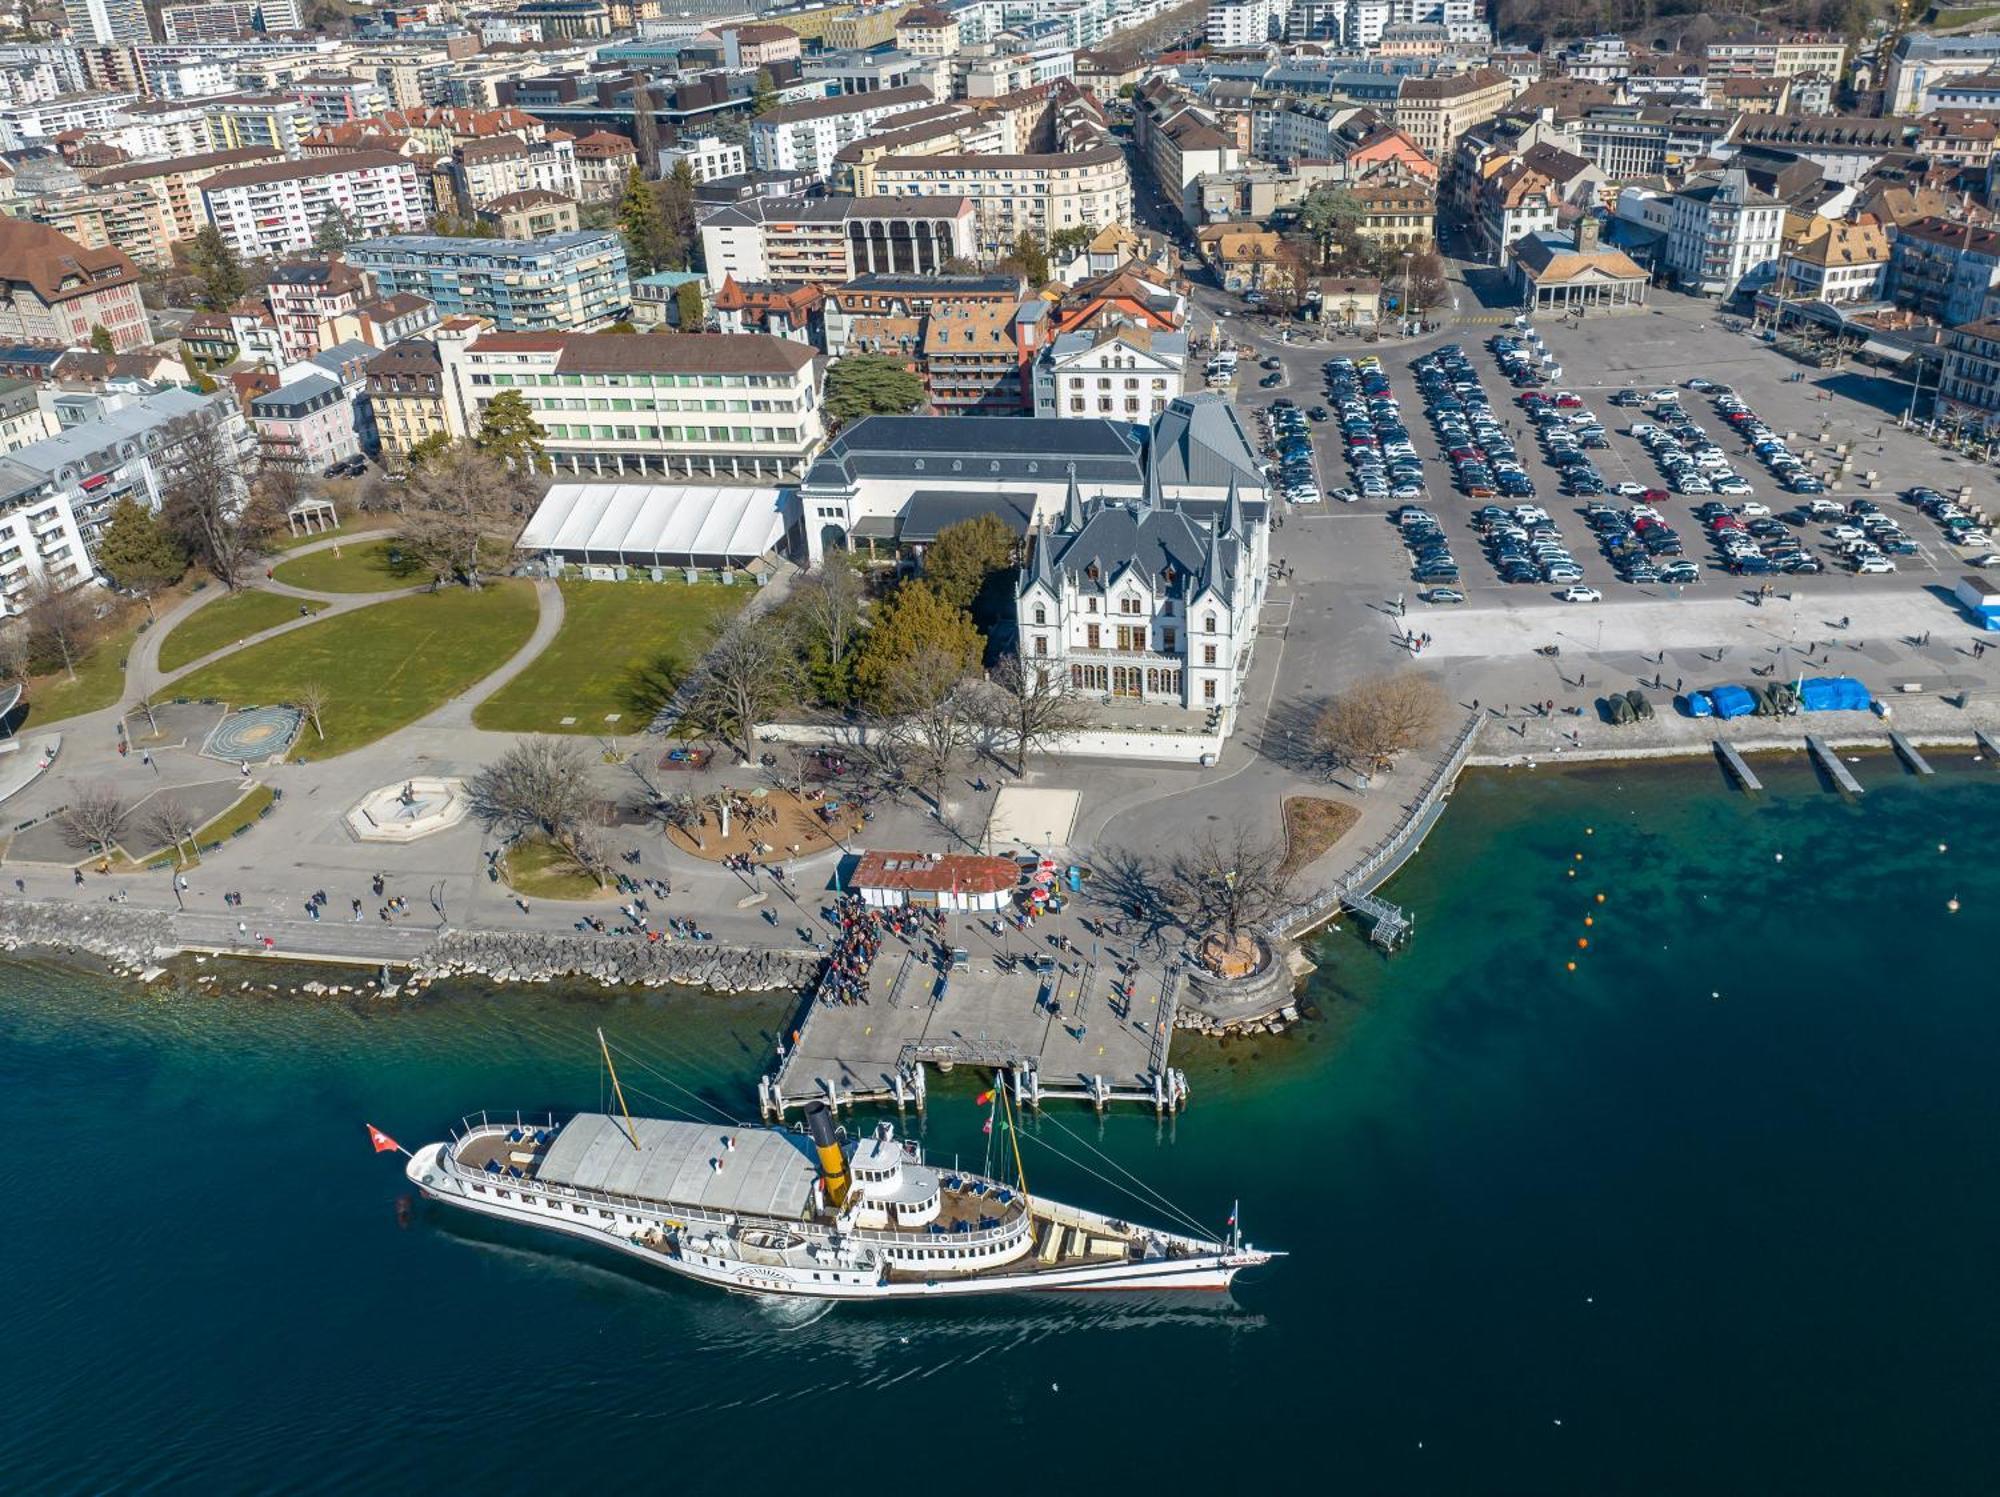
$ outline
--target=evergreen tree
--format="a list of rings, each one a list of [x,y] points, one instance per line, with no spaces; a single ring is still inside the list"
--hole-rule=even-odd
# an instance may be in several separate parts
[[[778,103],[778,93],[768,68],[760,68],[756,74],[753,87],[752,106],[753,117],[761,116]]]
[[[862,699],[881,711],[893,705],[899,680],[910,662],[931,649],[944,652],[959,675],[972,671],[982,656],[983,642],[969,613],[943,599],[929,583],[920,580],[904,583],[878,610],[856,656],[854,678]]]
[[[684,158],[676,162],[672,171],[654,189],[661,237],[656,250],[657,269],[686,269],[690,263],[690,249],[696,237],[697,224],[695,191],[697,183],[690,165]]]
[[[517,466],[542,455],[544,432],[522,394],[512,389],[499,392],[484,407],[476,443],[480,450]]]
[[[636,276],[648,274],[661,267],[654,258],[664,233],[658,201],[636,164],[630,171],[618,213],[618,225],[626,246],[629,272]]]
[[[334,255],[343,250],[360,235],[360,228],[343,209],[337,207],[322,219],[315,230],[314,249],[325,255]]]
[[[690,280],[678,287],[675,294],[680,330],[687,332],[700,332],[706,325],[706,312],[701,283]]]
[[[189,268],[201,282],[198,298],[206,310],[219,312],[227,310],[244,294],[247,283],[240,260],[214,224],[203,226],[191,243],[187,255]]]
[[[118,501],[98,540],[97,559],[102,569],[120,585],[147,596],[181,578],[189,563],[186,551],[149,510],[128,498]]]
[[[1001,263],[1001,268],[1017,273],[1025,279],[1031,288],[1038,289],[1047,283],[1049,278],[1048,257],[1040,242],[1031,231],[1023,231],[1018,236],[1009,254]]]
[[[926,395],[921,380],[898,361],[882,354],[849,355],[836,361],[826,373],[823,408],[843,424],[871,414],[907,414],[922,404]]]
[[[97,352],[108,355],[115,352],[115,343],[112,333],[103,325],[94,323],[91,328],[89,339],[91,348]]]

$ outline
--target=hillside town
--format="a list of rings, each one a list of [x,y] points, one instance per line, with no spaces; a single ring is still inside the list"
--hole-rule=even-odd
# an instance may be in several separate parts
[[[792,932],[739,886],[775,862],[831,878],[865,820],[869,846],[1022,858],[1097,867],[1129,854],[1128,914],[1210,830],[1172,919],[1217,981],[1268,968],[1287,935],[1346,909],[1394,946],[1410,924],[1372,893],[1416,845],[1463,765],[1694,751],[1819,706],[1904,728],[1951,737],[1983,723],[2000,602],[1987,509],[2000,399],[2000,31],[1845,13],[1838,34],[1699,15],[1613,33],[1534,27],[1468,0],[943,0],[670,10],[651,0],[366,4],[343,0],[14,0],[0,15],[0,562],[5,860],[22,897],[136,899],[183,922],[182,944],[274,949],[283,937],[387,960],[416,941],[394,881],[427,888],[437,933],[500,928],[819,950],[807,898]],[[609,929],[587,902],[652,882],[694,901],[665,932],[626,905]],[[1807,691],[1811,674],[1868,670],[1874,686]],[[1169,1106],[1163,1048],[1133,1086]]]

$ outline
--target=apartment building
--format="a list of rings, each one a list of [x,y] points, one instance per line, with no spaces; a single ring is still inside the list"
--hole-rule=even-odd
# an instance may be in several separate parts
[[[441,318],[479,317],[503,332],[551,332],[597,328],[628,318],[632,308],[625,247],[617,234],[606,231],[579,231],[537,240],[469,239],[424,235],[390,235],[353,245],[345,252],[348,262],[368,274],[380,295],[410,294],[432,302]]]
[[[1898,35],[1890,46],[1881,79],[1884,95],[1883,110],[1886,115],[1908,115],[1917,113],[1928,88],[1946,79],[1980,73],[2000,66],[2000,31],[1940,36],[1910,31]]]
[[[265,32],[300,30],[302,21],[297,0],[206,0],[202,3],[173,5],[161,10],[162,37],[169,44],[182,43],[224,42]]]
[[[939,308],[967,309],[989,319],[1002,313],[1010,317],[1021,306],[1026,288],[1019,278],[1003,274],[947,274],[925,275],[871,273],[827,290],[822,313],[824,346],[834,358],[860,353],[899,357],[911,372],[923,375],[927,322]]]
[[[237,254],[251,259],[290,253],[311,247],[319,225],[337,216],[353,227],[359,239],[392,234],[424,224],[428,209],[415,162],[386,152],[368,151],[228,170],[206,178],[199,186],[208,215]]]
[[[1897,303],[1952,327],[1974,322],[1985,316],[1987,295],[2000,285],[2000,231],[1940,217],[1925,217],[1898,226],[1893,239],[1887,277],[1888,293]]]
[[[143,191],[153,198],[160,210],[169,243],[192,240],[208,221],[200,190],[201,184],[221,171],[279,162],[283,157],[268,147],[188,155],[163,160],[138,162],[94,172],[87,180],[92,189]]]
[[[681,140],[660,150],[661,176],[671,175],[683,161],[697,183],[706,183],[744,174],[748,169],[748,156],[743,146],[711,136]]]
[[[1192,208],[1199,198],[1194,186],[1205,173],[1232,170],[1242,165],[1242,153],[1234,139],[1222,132],[1212,114],[1196,107],[1188,96],[1164,77],[1139,89],[1132,100],[1133,143],[1146,160],[1155,185],[1185,221],[1193,222]]]
[[[532,240],[579,231],[581,222],[576,200],[558,193],[535,190],[528,190],[498,197],[481,206],[476,213],[478,220],[493,226],[500,239]]]
[[[1735,76],[1789,78],[1816,73],[1839,79],[1845,68],[1848,48],[1843,38],[1829,35],[1803,34],[1792,36],[1707,44],[1704,54],[1707,76],[1718,79]]]
[[[1905,121],[1854,116],[1786,115],[1746,116],[1728,139],[1738,149],[1758,148],[1789,152],[1819,164],[1829,182],[1855,183],[1886,156],[1914,145],[1918,132]]]
[[[109,330],[115,352],[149,343],[150,329],[139,291],[140,273],[134,262],[116,247],[87,249],[50,226],[29,220],[0,216],[0,342],[39,342],[70,346],[88,346],[96,326]]]
[[[808,171],[823,182],[832,175],[835,155],[841,147],[872,133],[878,122],[933,104],[933,92],[918,84],[863,93],[778,105],[751,122],[751,157],[757,171]]]
[[[1208,47],[1219,49],[1238,49],[1258,47],[1283,37],[1287,7],[1286,0],[1210,0],[1206,13],[1203,40]]]
[[[1434,161],[1446,162],[1460,134],[1497,116],[1515,96],[1514,80],[1488,67],[1469,72],[1426,78],[1405,78],[1401,84],[1394,110],[1394,124]]]
[[[1094,416],[1131,422],[1150,422],[1164,413],[1171,402],[1184,393],[1188,353],[1186,333],[1121,322],[1111,322],[1059,335],[1036,360],[1032,369],[1035,412],[1037,416],[1079,417]]]
[[[292,80],[286,87],[286,93],[311,109],[316,123],[325,126],[378,116],[391,107],[392,100],[386,90],[372,80],[341,74],[309,74]]]
[[[104,46],[131,43],[148,43],[155,39],[143,0],[64,0],[62,9],[72,37],[78,44]]]
[[[488,333],[469,337],[441,328],[437,343],[443,367],[447,418],[454,436],[464,438],[478,430],[484,405],[503,390],[520,390],[542,427],[546,468],[555,473],[672,478],[799,479],[824,436],[812,348],[763,333],[644,335]]]
[[[139,96],[136,90],[106,90],[97,92],[64,94],[53,99],[16,103],[0,109],[0,150],[12,151],[49,143],[55,136],[72,132],[96,134],[112,128]]]
[[[1835,303],[1870,302],[1881,299],[1891,258],[1887,231],[1877,222],[1854,223],[1815,218],[1806,236],[1783,253],[1778,283],[1784,294]]]
[[[986,255],[1004,254],[1022,233],[1033,233],[1039,240],[1063,229],[1131,224],[1131,193],[1125,157],[1119,145],[1108,142],[1077,151],[1050,154],[890,156],[877,163],[874,180],[880,192],[889,196],[971,199],[977,251]]]
[[[451,154],[449,170],[453,191],[462,211],[471,212],[500,197],[530,191],[556,193],[573,199],[578,196],[580,186],[573,138],[559,131],[539,140],[527,140],[509,133],[461,143]]]
[[[1945,349],[1938,393],[1941,407],[1955,406],[1982,413],[2000,412],[2000,321],[1982,318],[1947,329],[1945,336]]]
[[[202,101],[212,147],[218,151],[257,148],[272,149],[289,158],[300,155],[302,143],[320,124],[311,106],[303,101],[283,95],[231,95]]]
[[[732,275],[740,284],[810,282],[838,284],[868,273],[936,274],[952,259],[971,259],[977,252],[978,216],[971,198],[941,194],[937,196],[754,199],[718,210],[700,224],[706,280],[712,292]]]
[[[361,303],[370,299],[369,287],[361,273],[338,259],[317,259],[284,263],[275,268],[263,292],[276,325],[282,357],[289,361],[309,359],[342,338],[332,333],[340,318],[351,318]]]
[[[1361,238],[1388,250],[1425,249],[1436,238],[1436,193],[1427,183],[1383,181],[1360,183],[1350,193],[1363,214],[1355,230]]]
[[[929,5],[918,5],[903,13],[896,24],[895,39],[897,49],[918,57],[949,58],[959,53],[961,28],[958,19],[948,10]]]
[[[1780,249],[1785,208],[1781,200],[1755,190],[1742,170],[1700,173],[1667,199],[1668,235],[1664,248],[1664,264],[1687,288],[1706,294],[1729,296],[1747,281],[1755,285],[1775,274]]]
[[[395,342],[364,367],[364,384],[384,458],[399,463],[420,443],[439,435],[451,437],[444,404],[443,366],[433,338],[412,338]],[[484,329],[465,320],[454,324],[454,330],[470,335]]]

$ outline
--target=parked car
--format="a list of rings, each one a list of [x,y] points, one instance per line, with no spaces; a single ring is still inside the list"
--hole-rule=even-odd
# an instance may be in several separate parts
[[[1562,601],[1569,603],[1596,602],[1603,600],[1601,592],[1593,587],[1578,584],[1567,587],[1559,595]]]

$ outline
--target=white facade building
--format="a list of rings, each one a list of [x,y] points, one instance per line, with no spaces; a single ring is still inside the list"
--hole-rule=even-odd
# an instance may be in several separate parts
[[[425,200],[414,161],[379,150],[275,163],[219,172],[200,183],[208,216],[237,254],[251,259],[310,248],[319,225],[338,214],[344,217],[358,241],[419,228],[427,222]]]
[[[1219,48],[1242,48],[1259,46],[1282,37],[1286,9],[1285,0],[1210,0],[1206,15],[1204,39],[1208,46]]]
[[[919,84],[773,107],[751,123],[752,160],[759,171],[796,172],[807,171],[826,181],[832,174],[835,155],[842,147],[875,132],[878,122],[934,104],[932,92]]]
[[[1731,295],[1746,278],[1754,284],[1775,274],[1781,245],[1785,207],[1782,201],[1754,189],[1741,169],[1699,174],[1687,186],[1669,196],[1665,265],[1686,285],[1705,294]]]
[[[686,161],[697,183],[707,183],[726,177],[741,175],[748,170],[748,158],[744,147],[712,136],[706,136],[662,148],[660,155],[661,176],[671,175],[680,161]]]
[[[1037,358],[1033,374],[1036,415],[1047,417],[1097,417],[1149,423],[1165,413],[1170,403],[1183,394],[1188,342],[1185,333],[1113,325],[1061,335]]]

